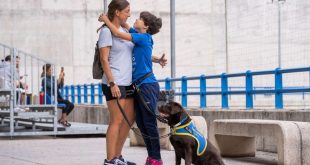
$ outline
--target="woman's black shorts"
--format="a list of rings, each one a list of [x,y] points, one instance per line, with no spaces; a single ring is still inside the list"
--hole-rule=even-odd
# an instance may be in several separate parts
[[[120,90],[121,96],[120,98],[122,99],[127,98],[133,98],[133,96],[134,90],[133,85],[129,85],[131,86],[118,86]],[[105,94],[106,101],[111,101],[109,100],[118,99],[115,97],[113,97],[110,89],[110,86],[105,85],[107,84],[102,84],[102,89],[104,96]]]

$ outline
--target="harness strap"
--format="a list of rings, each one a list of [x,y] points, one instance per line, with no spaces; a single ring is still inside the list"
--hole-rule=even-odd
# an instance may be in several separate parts
[[[185,122],[187,118],[188,117],[183,118],[180,122],[173,126],[173,128],[175,128],[183,124],[184,120]]]
[[[146,74],[133,83],[133,84],[137,87],[147,78],[152,75],[153,75],[153,72],[150,72]]]

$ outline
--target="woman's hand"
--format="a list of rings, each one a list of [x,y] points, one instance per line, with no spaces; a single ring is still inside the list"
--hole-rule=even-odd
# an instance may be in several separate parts
[[[104,22],[105,23],[109,20],[107,16],[105,14],[101,14],[98,19],[99,22]]]
[[[64,72],[60,72],[59,77],[59,79],[64,79]]]
[[[114,86],[110,86],[110,89],[113,97],[120,98],[121,97],[121,93],[119,87],[115,84]]]

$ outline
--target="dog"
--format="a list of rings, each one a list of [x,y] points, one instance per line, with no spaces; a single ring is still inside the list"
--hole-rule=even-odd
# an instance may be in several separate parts
[[[192,122],[190,117],[182,107],[179,103],[175,102],[171,98],[171,93],[163,90],[160,94],[158,104],[157,103],[159,113],[162,118],[165,118],[172,130],[172,134],[169,139],[175,150],[176,161],[176,165],[180,165],[182,157],[185,161],[185,165],[192,165],[190,164],[199,165],[225,165],[219,153],[215,147],[206,139],[203,136],[197,129]]]

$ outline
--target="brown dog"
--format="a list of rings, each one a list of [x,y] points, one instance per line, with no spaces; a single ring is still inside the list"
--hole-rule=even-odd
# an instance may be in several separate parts
[[[190,164],[199,165],[224,165],[221,157],[216,148],[206,139],[206,143],[198,144],[197,140],[196,140],[195,136],[190,135],[199,134],[196,136],[200,136],[202,134],[197,133],[195,127],[191,122],[191,118],[182,107],[180,104],[170,100],[170,102],[166,97],[167,92],[161,92],[160,97],[158,104],[158,110],[161,116],[168,120],[168,125],[173,129],[172,134],[170,137],[170,141],[173,146],[175,150],[176,160],[176,165],[180,165],[182,157],[185,161],[185,165],[192,165]],[[182,130],[176,130],[176,128],[181,128]],[[179,134],[178,131],[182,131]],[[183,135],[185,134],[191,134],[189,135]],[[204,140],[203,136],[201,137]]]

